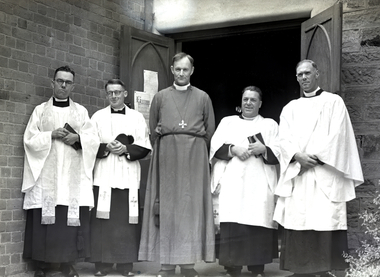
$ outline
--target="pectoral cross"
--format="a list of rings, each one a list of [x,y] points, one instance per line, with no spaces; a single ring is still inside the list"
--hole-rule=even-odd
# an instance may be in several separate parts
[[[187,127],[187,122],[186,124],[182,118],[182,120],[180,124],[179,122],[179,127],[180,125],[183,130],[186,125]]]
[[[133,199],[131,201],[133,204],[133,206],[134,208],[137,202],[137,201],[134,196]]]

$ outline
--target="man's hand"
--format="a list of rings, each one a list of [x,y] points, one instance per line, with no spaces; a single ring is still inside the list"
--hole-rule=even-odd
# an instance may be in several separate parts
[[[54,139],[61,139],[68,135],[70,132],[64,128],[59,128],[53,131],[52,132],[51,137]]]
[[[68,145],[73,145],[75,142],[79,141],[79,136],[78,134],[74,134],[70,132],[68,132],[68,134],[64,137],[62,138],[62,142],[63,142]]]
[[[238,146],[232,146],[231,149],[231,153],[233,156],[237,156],[240,160],[244,161],[250,157],[251,155],[247,148],[242,147]]]
[[[305,171],[318,165],[318,160],[317,156],[299,152],[294,155],[294,159],[298,162],[299,162],[301,166],[301,170],[299,174],[300,175],[302,175]]]
[[[265,154],[266,150],[266,149],[265,145],[261,143],[257,138],[256,141],[257,142],[251,143],[249,145],[248,150],[250,153],[250,154],[255,156],[256,157],[260,155],[261,155]]]
[[[126,152],[126,146],[118,141],[116,140],[113,141],[107,144],[106,149],[111,152],[111,153],[116,155],[120,155]]]
[[[159,135],[163,134],[162,133],[161,129],[162,131],[161,123],[158,123],[155,129],[155,132]]]

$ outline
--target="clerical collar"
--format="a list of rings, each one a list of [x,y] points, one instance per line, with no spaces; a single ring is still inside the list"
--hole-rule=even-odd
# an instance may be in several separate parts
[[[190,83],[184,86],[180,86],[174,83],[173,84],[176,90],[183,91],[187,90],[190,85]]]
[[[115,109],[111,107],[111,113],[125,114],[125,107],[124,107],[121,109]]]
[[[241,113],[239,117],[242,119],[251,121],[255,119],[256,117],[257,116],[253,117],[249,118],[250,117],[246,117],[242,114]]]
[[[305,97],[307,98],[310,97],[319,96],[323,91],[319,86],[317,89],[311,92],[305,92],[305,91],[303,92]]]
[[[53,99],[53,106],[62,107],[68,107],[69,105],[69,98],[65,99],[56,99],[54,96]]]

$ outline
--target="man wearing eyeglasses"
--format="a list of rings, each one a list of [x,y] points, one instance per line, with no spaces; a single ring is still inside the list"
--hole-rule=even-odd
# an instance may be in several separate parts
[[[90,247],[89,227],[90,219],[89,208],[94,205],[92,190],[92,170],[94,165],[99,142],[95,129],[91,122],[86,109],[69,98],[74,86],[75,72],[67,66],[56,69],[51,85],[54,95],[47,101],[37,106],[31,115],[24,134],[24,144],[25,154],[22,190],[25,194],[24,203],[24,208],[27,212],[24,249],[23,258],[29,258],[36,262],[35,277],[44,277],[51,268],[52,263],[60,263],[60,270],[65,276],[72,277],[79,276],[73,266],[75,259],[89,257]]]
[[[105,91],[109,106],[96,112],[92,118],[100,140],[100,145],[94,170],[94,190],[95,206],[91,213],[91,256],[90,261],[95,263],[95,276],[104,276],[111,272],[114,262],[118,272],[124,276],[132,276],[133,262],[138,262],[138,253],[141,229],[141,215],[139,215],[139,197],[138,193],[140,185],[140,164],[138,160],[147,156],[151,149],[147,125],[143,116],[140,112],[129,108],[123,103],[127,94],[124,83],[118,79],[110,79],[105,86]]]
[[[327,272],[334,269],[341,270],[347,268],[342,253],[348,251],[347,240],[347,223],[346,202],[355,198],[355,187],[363,182],[363,177],[355,137],[347,109],[341,97],[335,94],[324,91],[318,85],[319,72],[315,63],[310,60],[303,60],[296,66],[296,77],[303,92],[303,97],[292,101],[284,107],[280,117],[279,131],[281,154],[281,175],[275,192],[279,197],[273,219],[284,227],[281,251],[280,268],[294,272],[294,276],[330,276]]]

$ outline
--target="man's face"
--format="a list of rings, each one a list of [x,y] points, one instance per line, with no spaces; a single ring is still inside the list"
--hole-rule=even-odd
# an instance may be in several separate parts
[[[318,87],[318,80],[319,74],[317,70],[308,62],[304,62],[298,66],[296,70],[296,74],[297,80],[299,83],[301,87],[304,92],[311,92],[317,89]]]
[[[250,90],[247,90],[243,93],[242,98],[241,107],[243,116],[248,118],[252,118],[258,115],[259,110],[262,104],[262,101],[260,100],[260,96],[258,92]]]
[[[116,109],[120,109],[124,107],[124,100],[126,96],[127,98],[127,91],[119,84],[109,84],[107,87],[106,91],[107,97],[112,108]]]
[[[186,85],[190,83],[190,77],[193,73],[194,72],[194,68],[191,64],[190,60],[186,57],[185,57],[180,60],[176,61],[171,67],[171,70],[174,76],[175,84],[181,86],[182,86]]]
[[[67,99],[69,96],[74,87],[74,77],[72,73],[64,71],[58,71],[56,75],[54,81],[53,79],[51,85],[53,89],[53,96],[57,99]]]

